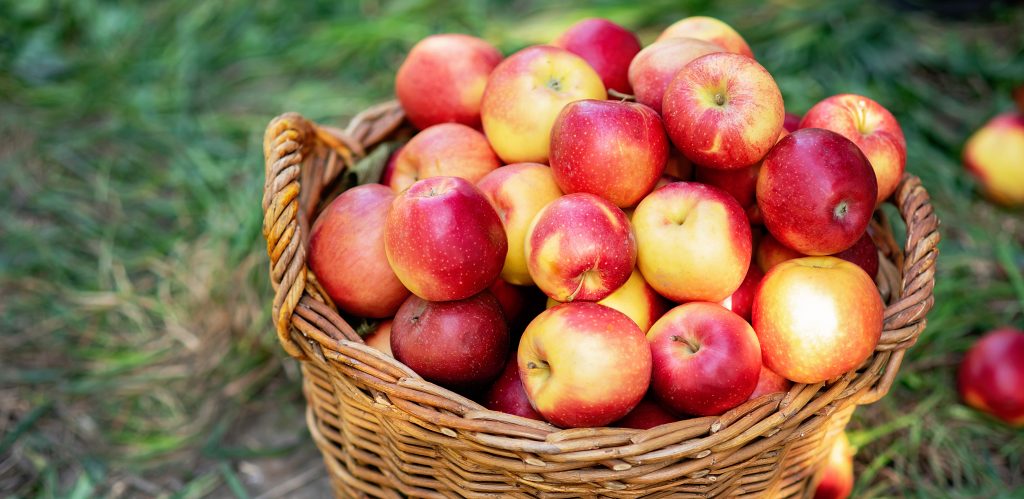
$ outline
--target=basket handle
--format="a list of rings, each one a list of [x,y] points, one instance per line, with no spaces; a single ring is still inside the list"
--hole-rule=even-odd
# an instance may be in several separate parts
[[[309,272],[306,261],[306,233],[312,215],[325,188],[371,148],[391,134],[404,121],[404,113],[396,101],[392,101],[371,108],[357,115],[345,130],[315,124],[296,113],[286,113],[272,119],[264,134],[265,180],[262,206],[264,214],[263,230],[270,262],[271,283],[275,293],[272,309],[272,317],[280,343],[288,354],[300,360],[307,356],[295,339],[303,337],[296,327],[308,322],[296,314],[296,309],[307,294],[317,301],[324,302],[328,299],[315,282],[307,278]],[[360,340],[349,326],[339,330],[349,339]],[[313,161],[320,150],[328,153],[324,161]],[[338,317],[329,317],[331,321],[348,326]]]
[[[885,309],[883,331],[876,351],[889,356],[877,384],[858,398],[857,403],[863,405],[875,402],[886,395],[894,382],[906,350],[916,342],[926,325],[925,317],[935,303],[933,293],[940,236],[938,230],[939,222],[927,192],[918,177],[904,173],[893,200],[907,228],[907,238],[900,268],[900,288],[893,290],[897,299]]]

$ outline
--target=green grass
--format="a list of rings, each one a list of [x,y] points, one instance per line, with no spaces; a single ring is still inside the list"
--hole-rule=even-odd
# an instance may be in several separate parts
[[[441,0],[199,3],[181,0],[127,4],[97,1],[0,1],[0,303],[0,493],[22,496],[163,495],[190,497],[254,494],[263,489],[247,473],[249,465],[315,454],[305,432],[297,368],[277,347],[269,319],[270,296],[261,228],[262,129],[272,116],[289,109],[328,123],[343,124],[354,112],[391,96],[393,74],[409,46],[430,32],[457,31],[480,34],[506,51],[549,39],[577,18],[604,15],[637,30],[646,42],[677,18],[699,13],[723,18],[741,32],[779,83],[789,110],[801,113],[822,97],[841,92],[863,92],[894,112],[907,136],[909,170],[923,178],[942,218],[943,241],[935,305],[928,328],[908,356],[890,396],[857,412],[850,431],[857,453],[858,495],[877,497],[1010,497],[1024,488],[1024,435],[958,404],[953,382],[957,361],[980,332],[1003,323],[1024,327],[1024,216],[984,203],[958,161],[963,140],[989,117],[1010,107],[1009,90],[1024,77],[1024,9],[998,8],[980,17],[948,19],[849,0],[819,4],[802,0],[732,3],[697,1],[514,2],[504,7],[476,0],[452,7]]]

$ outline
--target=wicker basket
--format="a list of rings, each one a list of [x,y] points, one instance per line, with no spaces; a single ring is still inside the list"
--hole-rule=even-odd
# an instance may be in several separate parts
[[[357,116],[345,130],[316,125],[292,112],[271,121],[265,133],[266,182],[263,202],[264,226],[274,291],[273,316],[281,345],[302,364],[309,430],[323,455],[335,493],[341,497],[696,497],[723,496],[808,497],[813,494],[820,465],[835,437],[842,432],[856,406],[877,401],[890,389],[906,350],[920,335],[933,300],[938,221],[918,178],[905,175],[893,199],[906,225],[905,251],[901,251],[881,209],[873,222],[873,234],[884,256],[877,284],[886,300],[884,330],[875,353],[861,368],[823,384],[796,385],[787,393],[770,394],[748,402],[720,416],[689,419],[646,430],[599,428],[560,430],[545,423],[490,411],[473,401],[425,381],[406,366],[364,344],[351,326],[340,316],[305,264],[307,229],[343,171],[381,143],[410,136],[402,109],[394,101],[370,109]]]

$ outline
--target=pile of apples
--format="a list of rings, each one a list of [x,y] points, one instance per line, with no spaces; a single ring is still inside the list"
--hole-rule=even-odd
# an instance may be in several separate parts
[[[410,122],[420,130],[391,159],[380,184],[358,186],[339,195],[315,222],[309,242],[309,267],[340,310],[357,317],[383,319],[367,342],[390,354],[428,380],[476,398],[490,408],[569,427],[617,426],[645,428],[693,415],[718,415],[754,397],[788,389],[792,384],[825,382],[861,366],[874,350],[881,334],[884,304],[874,281],[879,265],[878,252],[867,229],[876,205],[892,194],[904,170],[906,145],[899,125],[889,112],[868,97],[846,94],[824,99],[801,118],[786,114],[779,88],[736,30],[711,17],[690,17],[673,24],[645,48],[633,33],[605,19],[587,19],[575,24],[549,45],[527,47],[505,58],[488,42],[463,34],[428,36],[412,49],[396,75],[396,92]]]

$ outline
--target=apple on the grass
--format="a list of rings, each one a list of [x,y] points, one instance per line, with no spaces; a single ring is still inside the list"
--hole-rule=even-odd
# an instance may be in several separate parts
[[[583,58],[598,73],[607,89],[617,91],[623,94],[631,94],[632,90],[627,75],[630,63],[642,47],[635,34],[610,20],[599,18],[588,18],[577,22],[553,41],[552,45],[565,49]]]
[[[502,165],[483,134],[465,125],[454,123],[445,123],[428,127],[412,137],[397,156],[394,169],[390,175],[389,184],[397,194],[421,179],[440,176],[452,176],[466,179],[471,183],[475,183],[487,174]]]
[[[581,100],[566,105],[554,123],[551,133],[550,166],[555,180],[563,193],[585,192],[598,195],[622,208],[633,206],[652,190],[664,170],[668,153],[668,143],[661,120],[656,112],[643,104],[603,100]]]
[[[415,295],[431,301],[459,300],[473,296],[493,284],[500,272],[505,260],[507,249],[506,236],[500,219],[483,194],[467,180],[457,177],[432,177],[417,182],[395,198],[387,215],[384,227],[384,243],[387,259],[401,283]],[[363,286],[375,287],[377,283],[364,280]]]
[[[623,313],[633,320],[645,335],[650,328],[670,307],[666,300],[657,293],[644,279],[638,269],[634,269],[627,282],[601,300],[597,301],[598,304],[604,305]],[[547,308],[551,308],[561,303],[548,297]]]
[[[573,101],[585,99],[606,99],[607,93],[599,75],[584,59],[566,50],[551,46],[530,46],[511,55],[495,68],[487,82],[481,106],[481,115],[484,132],[498,156],[506,163],[525,162],[547,163],[552,125],[564,106]]]
[[[744,278],[750,265],[752,240],[750,225],[742,209],[733,197],[717,188],[698,183],[674,182],[658,189],[647,196],[635,209],[632,220],[637,242],[638,266],[645,280],[661,295],[673,301],[680,302],[698,300],[716,302],[723,300],[737,290]]]
[[[1006,327],[989,332],[969,349],[959,368],[958,375],[958,390],[961,397],[969,406],[995,416],[1012,426],[1024,428],[1024,331]]]
[[[483,386],[498,376],[509,353],[510,339],[507,325],[499,302],[488,290],[462,300],[439,302],[428,301],[412,294],[400,308],[393,321],[391,335],[391,347],[394,357],[427,380],[449,388],[462,389]]]
[[[984,193],[995,202],[1008,206],[1024,206],[1024,114],[1009,112],[997,116],[988,122],[971,136],[964,145],[963,161],[968,171],[978,179]]]
[[[785,112],[781,93],[774,80],[767,70],[751,58],[731,53],[713,53],[695,59],[682,69],[669,84],[663,97],[662,110],[666,129],[671,140],[686,157],[698,165],[711,168],[732,169],[747,167],[758,163],[777,141],[783,126]]]
[[[596,303],[575,302],[560,305],[544,311],[529,324],[520,342],[518,353],[518,365],[523,383],[532,406],[548,421],[560,427],[589,427],[604,426],[623,417],[636,406],[648,390],[651,376],[651,351],[643,334],[632,320],[620,312]]]
[[[894,193],[905,171],[906,155],[906,143],[901,127],[891,113],[874,100],[856,94],[842,94],[827,98],[813,106],[802,118],[800,128],[821,128],[836,132],[855,143],[865,155],[876,176],[877,186],[876,204],[880,203]]]
[[[652,353],[651,390],[666,408],[681,413],[703,416],[718,415],[748,400],[757,383],[761,367],[761,349],[755,332],[746,321],[717,304],[704,302],[691,302],[673,308],[654,324],[647,334]]]
[[[812,384],[828,380],[859,367],[874,351],[882,331],[884,304],[873,280],[857,265],[834,256],[798,258],[781,263],[770,270],[763,279],[755,295],[752,312],[752,323],[760,342],[764,364],[774,372],[794,382]]]
[[[788,392],[792,386],[792,382],[777,374],[770,370],[766,366],[762,365],[757,384],[749,399],[752,400],[764,395],[781,392]]]
[[[502,59],[502,54],[491,44],[479,38],[461,34],[440,34],[426,37],[413,47],[396,74],[395,91],[405,113],[414,126],[421,130],[438,123],[457,122],[476,128],[480,127],[481,100],[489,75]]]
[[[854,452],[845,433],[838,436],[830,449],[823,468],[820,480],[814,494],[814,499],[845,499],[849,497],[854,487],[853,463]]]
[[[745,277],[737,290],[733,292],[730,296],[719,302],[720,305],[736,314],[750,323],[753,299],[758,286],[763,278],[764,274],[755,262],[751,261]]]
[[[537,214],[528,231],[525,248],[529,272],[536,285],[550,297],[560,302],[601,300],[626,283],[636,263],[637,255],[637,244],[629,222],[622,210],[601,197],[586,193],[576,193],[563,196],[547,205]]]
[[[370,334],[363,338],[366,345],[374,348],[390,356],[394,356],[390,345],[393,320],[389,319],[380,322]]]
[[[517,351],[512,350],[503,371],[483,396],[483,405],[489,409],[540,421],[545,420],[531,405],[522,382],[517,361]]]
[[[831,255],[858,265],[873,279],[877,276],[880,264],[877,247],[869,234],[865,232],[851,247],[838,253]],[[755,260],[762,271],[766,272],[778,264],[788,260],[808,256],[785,246],[769,234],[765,234],[755,252]]]
[[[520,163],[505,166],[492,171],[476,184],[497,212],[504,226],[508,242],[508,250],[501,274],[502,278],[512,284],[521,285],[534,284],[526,264],[525,247],[526,234],[533,219],[540,210],[562,195],[550,168],[546,165],[535,163]]]
[[[637,406],[624,417],[610,425],[614,427],[639,429],[644,430],[665,424],[675,422],[681,419],[663,407],[655,400],[651,397],[646,397],[641,400]]]
[[[757,201],[766,227],[777,240],[788,247],[807,255],[830,255],[851,248],[864,233],[871,219],[876,203],[877,183],[870,164],[857,145],[833,131],[814,128],[803,128],[782,138],[771,150],[763,160],[757,186]]]
[[[754,56],[749,46],[740,34],[723,21],[705,16],[692,16],[676,22],[664,30],[657,39],[658,42],[668,39],[682,37],[694,38],[715,43],[730,52],[753,58]]]
[[[656,42],[646,47],[635,56],[628,68],[629,81],[633,88],[636,101],[650,107],[660,114],[662,110],[662,103],[665,90],[678,72],[690,62],[697,58],[708,54],[726,51],[722,47],[714,43],[693,38],[671,38]]]
[[[347,190],[332,201],[317,219],[312,228],[309,243],[308,265],[326,292],[340,309],[358,316],[374,318],[392,317],[409,293],[388,263],[385,248],[385,221],[395,195],[389,188],[379,184],[368,184]],[[366,282],[373,282],[374,286],[367,286]]]

